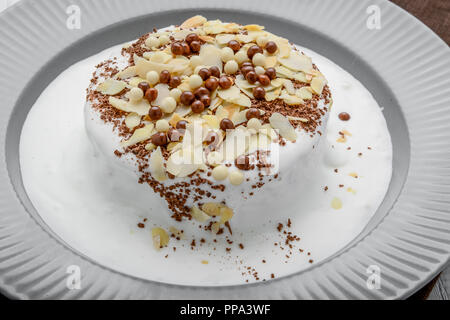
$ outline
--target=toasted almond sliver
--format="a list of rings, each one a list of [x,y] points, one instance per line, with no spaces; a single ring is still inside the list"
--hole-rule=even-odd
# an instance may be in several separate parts
[[[112,79],[108,79],[102,83],[97,87],[96,91],[103,93],[101,94],[110,95],[115,95],[119,93],[124,90],[127,85],[125,82],[117,80]]]
[[[140,124],[141,120],[141,116],[136,113],[131,113],[129,114],[128,114],[125,120],[125,123],[127,127],[131,130],[138,126]]]
[[[157,180],[161,182],[167,180],[166,169],[165,171],[164,163],[164,159],[162,155],[161,148],[159,147],[154,151],[152,153],[150,159],[150,169],[153,177]]]
[[[197,221],[202,223],[208,221],[211,217],[201,210],[196,206],[195,206],[191,208],[191,216]]]
[[[156,250],[159,250],[164,247],[168,245],[169,241],[169,237],[167,233],[164,229],[160,228],[153,228],[152,231],[152,237],[154,246]]]
[[[187,28],[193,28],[198,27],[204,25],[207,21],[208,20],[204,17],[200,15],[198,15],[188,19],[181,24],[180,28],[186,29]]]
[[[150,139],[154,128],[154,124],[149,124],[144,127],[136,130],[135,130],[134,134],[127,140],[122,142],[121,145],[124,149],[128,147],[144,141]]]
[[[297,134],[295,130],[287,118],[279,113],[274,113],[270,118],[269,120],[271,125],[274,129],[279,130],[279,134],[284,138],[290,141],[295,141],[297,138]]]

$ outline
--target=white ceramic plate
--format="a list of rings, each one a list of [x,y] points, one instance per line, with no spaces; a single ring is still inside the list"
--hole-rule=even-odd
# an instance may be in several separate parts
[[[349,299],[387,299],[407,297],[420,288],[440,271],[450,259],[450,189],[448,181],[450,174],[450,52],[447,45],[421,23],[388,1],[334,0],[309,1],[271,0],[249,1],[175,0],[170,1],[110,0],[83,1],[79,0],[25,1],[0,14],[0,93],[3,103],[0,109],[0,139],[2,146],[0,173],[0,290],[11,297],[39,299],[159,299],[238,299],[242,298],[267,299]],[[47,227],[31,204],[23,187],[18,159],[20,132],[28,111],[44,88],[63,70],[72,64],[105,48],[137,37],[145,30],[177,23],[195,14],[237,22],[259,21],[275,33],[282,35],[331,59],[358,78],[371,92],[383,108],[394,145],[394,174],[387,196],[372,220],[358,238],[339,253],[303,272],[264,283],[223,287],[200,287],[176,286],[136,279],[101,266],[71,249]],[[67,267],[77,265],[82,271],[82,290],[67,289]],[[367,287],[368,268],[375,265],[381,270],[381,289]],[[69,14],[79,9],[81,13],[81,29],[66,28]],[[380,10],[381,29],[374,29],[366,22]]]

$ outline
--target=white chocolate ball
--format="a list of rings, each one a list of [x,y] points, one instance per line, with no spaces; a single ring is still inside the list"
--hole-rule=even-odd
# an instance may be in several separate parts
[[[161,103],[161,110],[166,113],[171,113],[175,111],[177,104],[176,100],[172,97],[165,97]]]
[[[189,85],[191,88],[192,89],[196,89],[203,85],[203,79],[197,74],[193,74],[195,75],[190,76],[189,81]]]
[[[133,102],[137,102],[141,100],[142,99],[144,95],[143,91],[139,88],[133,88],[129,91],[128,95],[129,99]]]
[[[266,73],[264,72],[266,72],[264,68],[260,66],[256,66],[258,67],[255,67],[255,73],[258,75],[262,75]]]
[[[170,96],[176,100],[178,102],[180,101],[180,97],[182,93],[183,92],[179,89],[177,88],[170,90]]]
[[[166,132],[170,129],[170,125],[167,120],[161,119],[163,120],[158,120],[155,127],[158,132]]]
[[[155,71],[149,71],[146,76],[146,78],[150,85],[152,85],[152,86],[158,83],[160,78],[159,74]]]
[[[253,118],[248,121],[247,126],[248,129],[252,129],[256,131],[260,130],[262,126],[261,121],[259,119]]]
[[[230,173],[228,177],[229,177],[229,180],[232,185],[237,186],[241,185],[244,181],[244,176],[242,172],[240,171],[234,171]]]
[[[265,66],[266,61],[266,57],[262,54],[260,53],[256,53],[253,57],[252,61],[255,66],[261,66],[261,67]]]
[[[212,173],[212,177],[216,180],[218,181],[222,181],[226,179],[228,176],[228,169],[226,166],[222,165],[220,165],[213,169]]]
[[[238,63],[234,60],[230,60],[225,64],[224,69],[225,73],[231,75],[235,74],[239,69],[239,67]]]
[[[200,66],[202,63],[203,62],[201,58],[199,57],[201,56],[192,56],[190,60],[190,62],[191,66],[195,68],[196,67]]]
[[[234,59],[234,51],[229,47],[224,47],[221,51],[221,57],[223,62],[227,62]]]
[[[240,64],[245,63],[243,62],[249,61],[249,59],[247,53],[244,51],[240,51],[235,54],[234,59]]]
[[[160,40],[154,36],[150,36],[146,39],[145,44],[148,48],[152,48],[159,47],[160,45]]]

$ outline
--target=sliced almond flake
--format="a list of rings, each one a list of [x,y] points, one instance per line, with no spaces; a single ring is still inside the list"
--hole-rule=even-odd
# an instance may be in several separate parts
[[[293,83],[289,80],[285,79],[284,78],[283,85],[286,90],[288,94],[293,95],[296,93],[296,90]]]
[[[159,147],[153,152],[152,152],[149,163],[150,170],[152,174],[152,175],[156,180],[161,182],[167,180],[166,169],[165,171],[164,164],[164,159],[160,147]]]
[[[125,148],[147,140],[151,138],[153,132],[154,126],[153,124],[149,124],[144,127],[136,130],[133,134],[128,140],[121,142],[121,147]]]
[[[152,102],[152,105],[155,106],[161,106],[164,99],[168,97],[170,97],[170,90],[168,85],[167,84],[159,83],[153,88],[157,89],[158,93],[158,96],[156,100]]]
[[[197,207],[198,206],[193,206],[191,209],[190,213],[193,218],[197,221],[203,223],[211,219],[211,217]]]
[[[225,24],[218,20],[213,20],[215,21],[209,21],[204,24],[203,30],[204,30],[206,34],[214,34],[226,33],[227,31],[226,24]]]
[[[220,215],[220,210],[223,206],[223,204],[215,202],[210,202],[202,205],[201,210],[209,216],[211,217],[215,217]]]
[[[245,30],[252,31],[261,31],[265,29],[265,27],[263,26],[258,25],[254,24],[249,24],[251,25],[246,25],[243,27]]]
[[[109,97],[109,103],[115,108],[122,111],[127,112],[134,112],[138,114],[139,115],[143,116],[147,115],[150,109],[150,106],[147,100],[143,99],[141,100],[137,103],[128,102],[124,100],[113,97]]]
[[[284,82],[285,79],[277,78],[271,81],[271,86],[275,87],[273,88],[278,88],[283,86]]]
[[[172,152],[173,152],[173,150],[181,143],[177,142],[170,142],[167,146],[167,151]]]
[[[233,210],[230,208],[225,206],[221,208],[220,209],[220,222],[221,224],[225,224],[225,223],[230,221],[233,218],[234,214]]]
[[[152,231],[152,236],[154,248],[157,250],[159,250],[164,247],[168,245],[170,238],[169,240],[169,236],[165,230],[161,228],[153,228]]]
[[[212,100],[211,105],[209,108],[212,112],[213,111],[222,104],[223,100],[219,97],[217,97]]]
[[[220,230],[221,224],[218,222],[216,222],[211,225],[211,230],[214,234],[218,234]]]
[[[306,74],[302,72],[297,72],[299,73],[294,73],[292,77],[293,80],[296,80],[301,82],[308,83],[310,82],[310,78],[309,81]]]
[[[291,106],[300,105],[300,104],[304,104],[304,102],[302,99],[295,95],[291,95],[285,91],[284,90],[280,96],[280,100],[281,99],[287,104]]]
[[[226,161],[234,161],[238,157],[245,154],[247,149],[248,149],[248,145],[251,135],[247,129],[243,127],[237,127],[236,129],[228,133],[226,138],[223,143],[220,152],[222,153],[223,157]]]
[[[260,130],[259,129],[260,134],[262,134],[266,136],[272,141],[274,141],[278,139],[278,136],[274,129],[272,128],[270,124],[264,124]]]
[[[297,52],[293,52],[288,58],[280,58],[279,56],[278,60],[282,65],[292,70],[297,71],[302,71],[306,73],[310,73],[313,69],[312,61],[311,58]]]
[[[235,39],[236,37],[236,35],[232,34],[220,34],[216,36],[216,40],[218,44],[223,45],[227,44],[230,41]]]
[[[152,143],[148,143],[145,147],[146,150],[148,151],[152,151],[156,149],[156,145],[155,145]]]
[[[241,108],[239,105],[231,104],[230,104],[223,107],[225,108],[223,109],[227,110],[229,117],[231,118],[242,109]]]
[[[188,34],[193,33],[197,33],[194,31],[189,30],[191,29],[176,29],[172,34],[175,40],[184,40]]]
[[[204,35],[200,35],[202,36],[199,36],[199,38],[207,43],[212,44],[216,43],[215,42],[215,38],[211,36]]]
[[[184,58],[178,58],[176,59],[171,60],[166,64],[165,65],[169,68],[170,68],[172,74],[175,75],[188,75],[192,74],[192,70],[190,67],[190,63],[188,59]]]
[[[294,142],[297,138],[297,134],[294,128],[286,117],[279,113],[274,113],[270,118],[269,120],[271,125],[274,129],[279,130],[279,134],[284,138],[288,140]]]
[[[293,78],[294,74],[292,71],[287,68],[283,66],[279,66],[275,67],[277,73],[277,77],[282,77],[286,78],[291,79]]]
[[[141,120],[141,116],[136,113],[129,113],[125,119],[125,123],[127,127],[131,130],[132,130],[140,124]]]
[[[169,158],[166,163],[166,166],[167,172],[177,177],[181,170],[181,166],[183,162],[182,154],[182,150],[178,150],[178,151],[172,153],[172,154]]]
[[[207,21],[208,20],[204,17],[200,15],[198,15],[188,19],[181,24],[180,28],[195,28],[204,25]]]
[[[125,89],[127,85],[125,82],[117,80],[112,79],[108,79],[102,83],[97,87],[96,91],[103,93],[101,94],[110,95],[115,95],[121,92]]]
[[[144,53],[144,57],[148,59],[149,61],[157,63],[167,63],[171,60],[173,56],[169,54],[162,51],[157,51],[153,52],[148,52]]]
[[[203,115],[203,117],[202,117],[206,122],[208,126],[212,129],[219,129],[220,127],[220,122],[218,118],[214,115]]]
[[[167,70],[172,73],[173,71],[173,67],[166,64],[158,63],[149,61],[143,58],[139,58],[136,63],[135,61],[137,74],[142,78],[146,78],[147,73],[150,71],[156,71],[159,75],[162,71]]]
[[[236,33],[240,31],[240,26],[238,24],[234,23],[227,23],[226,25],[225,23],[225,28],[228,33]]]
[[[277,57],[275,56],[268,56],[267,58],[266,56],[265,64],[265,68],[271,68],[275,67],[278,63]]]
[[[219,90],[218,93],[219,97],[226,101],[240,105],[240,106],[249,107],[251,106],[251,101],[247,96],[242,93],[241,92],[237,86],[232,86],[231,88],[224,90]]]
[[[242,90],[247,89],[252,89],[258,86],[255,82],[255,84],[250,84],[241,74],[237,76],[236,75],[235,83],[238,88]]]
[[[199,55],[202,60],[204,65],[208,67],[217,66],[222,73],[223,67],[223,65],[221,57],[221,53],[220,49],[213,45],[203,45],[201,48]]]
[[[281,92],[281,88],[278,88],[278,89],[268,92],[266,92],[266,96],[265,97],[266,101],[273,101],[279,98]]]
[[[321,95],[326,84],[327,84],[327,80],[321,75],[318,76],[312,79],[311,84],[310,84],[312,89],[316,94]]]
[[[120,79],[126,79],[132,77],[133,77],[137,74],[137,70],[136,66],[131,66],[123,70],[118,73],[117,73],[116,77]]]
[[[247,120],[246,116],[247,110],[245,110],[234,114],[232,118],[231,119],[234,125],[237,126],[241,124],[246,122]]]
[[[309,87],[303,87],[299,89],[297,89],[296,94],[299,97],[304,100],[311,100],[313,96],[312,93],[312,89]]]
[[[218,117],[220,121],[224,119],[229,117],[228,111],[227,111],[222,105],[218,107],[216,111],[216,117]]]
[[[308,123],[309,121],[308,119],[300,117],[287,116],[288,120],[295,121],[299,121],[304,123]]]

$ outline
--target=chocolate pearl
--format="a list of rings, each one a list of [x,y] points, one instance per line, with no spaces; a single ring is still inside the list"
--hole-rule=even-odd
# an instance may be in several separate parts
[[[194,113],[200,113],[204,111],[205,107],[203,103],[199,100],[196,100],[192,103],[191,108]]]
[[[346,113],[347,112],[343,112],[339,114],[339,119],[342,121],[349,121],[351,117],[350,114]]]
[[[266,75],[260,75],[258,78],[258,80],[262,86],[268,86],[271,82],[270,78]]]
[[[183,54],[186,55],[190,55],[191,53],[191,49],[188,43],[186,42],[184,42],[181,44],[183,48]]]
[[[181,139],[182,134],[177,130],[173,128],[170,128],[168,132],[168,136],[170,141],[173,142],[179,142]]]
[[[268,68],[265,73],[268,77],[272,80],[276,79],[277,76],[275,68],[271,68],[273,67],[269,68]]]
[[[200,51],[201,47],[201,43],[198,41],[194,41],[190,43],[190,47],[192,52],[196,53]]]
[[[220,124],[220,128],[224,131],[235,129],[235,127],[232,121],[226,118],[222,120]]]
[[[247,73],[246,73],[245,77],[247,81],[251,84],[254,84],[258,79],[258,77],[255,71],[251,71]]]
[[[212,131],[208,133],[206,138],[205,139],[205,143],[206,141],[207,145],[210,145],[215,142],[217,143],[219,140],[219,136],[216,132]]]
[[[226,76],[222,76],[219,81],[219,84],[222,89],[228,89],[232,86],[232,82],[230,78]]]
[[[261,100],[265,99],[266,92],[264,88],[261,87],[257,87],[253,89],[253,94],[256,100]]]
[[[176,76],[175,76],[171,77],[171,78],[169,83],[170,87],[175,88],[177,88],[181,83],[182,82],[180,77]]]
[[[250,159],[249,157],[245,155],[240,155],[242,156],[237,157],[235,161],[235,164],[238,169],[246,171],[251,169]]]
[[[156,100],[158,96],[158,90],[154,88],[149,88],[145,93],[145,98],[150,102],[152,102]]]
[[[211,98],[207,95],[202,95],[204,96],[200,97],[200,101],[204,104],[205,107],[209,107],[211,104]]]
[[[194,91],[194,95],[195,95],[197,99],[201,99],[199,98],[205,95],[209,95],[210,93],[208,89],[204,87],[200,87]]]
[[[210,77],[205,83],[205,87],[212,92],[217,89],[219,85],[219,81],[218,79],[214,77]]]
[[[249,120],[254,118],[258,119],[260,116],[260,111],[258,109],[254,108],[250,108],[247,112],[246,114],[246,118]]]
[[[197,41],[197,43],[200,39],[198,35],[194,33],[190,33],[192,34],[188,34],[185,39],[187,43],[191,44],[193,41]]]
[[[210,70],[206,68],[203,68],[199,70],[198,74],[203,80],[204,81],[208,79],[211,75],[211,74]]]
[[[151,137],[151,141],[154,145],[159,146],[163,146],[167,144],[168,142],[168,140],[166,134],[162,132],[158,132]]]
[[[235,53],[240,50],[241,46],[239,42],[235,40],[232,40],[228,42],[228,47],[230,47]]]
[[[138,88],[140,88],[144,93],[144,95],[146,91],[151,88],[149,84],[146,82],[142,82],[138,84]]]
[[[263,51],[258,45],[254,45],[252,46],[248,49],[247,54],[250,59],[254,58],[252,57],[257,53],[261,53],[262,55]]]
[[[191,105],[195,99],[195,95],[190,91],[185,91],[181,94],[180,99],[181,103],[187,106]]]
[[[211,76],[218,78],[220,78],[221,73],[219,68],[216,66],[212,66],[209,70],[211,74]]]
[[[184,49],[182,44],[178,42],[176,42],[171,45],[171,52],[175,55],[183,55],[184,51]]]
[[[253,72],[256,70],[251,66],[246,66],[241,68],[241,72],[244,76],[244,77],[248,74],[246,73]]]
[[[169,71],[165,70],[163,70],[160,75],[160,81],[161,83],[168,84],[170,81],[171,76]]]
[[[265,48],[266,49],[268,53],[273,54],[277,51],[278,48],[276,43],[272,41],[270,41],[266,43]]]
[[[245,67],[249,66],[250,67],[254,68],[253,63],[251,62],[246,61],[248,62],[243,62],[241,66],[242,68]]]
[[[152,106],[149,111],[149,115],[152,120],[158,120],[162,118],[163,117],[163,113],[160,107],[156,106]]]
[[[185,130],[187,125],[187,121],[183,120],[180,120],[176,125],[176,129],[181,130]]]

